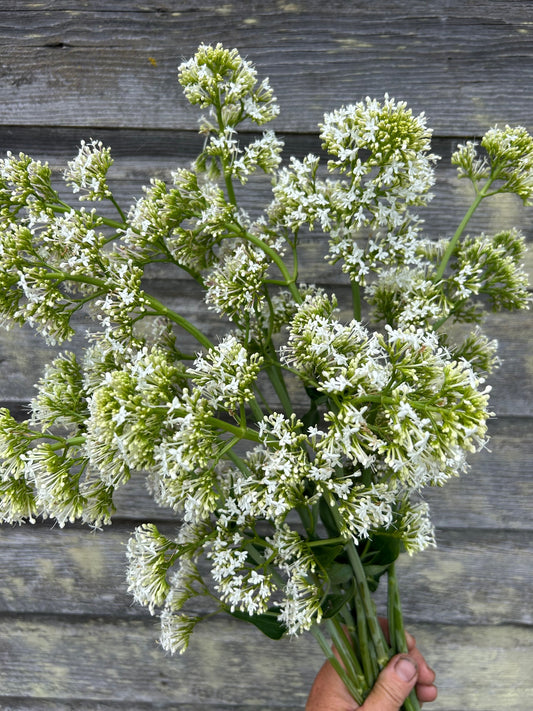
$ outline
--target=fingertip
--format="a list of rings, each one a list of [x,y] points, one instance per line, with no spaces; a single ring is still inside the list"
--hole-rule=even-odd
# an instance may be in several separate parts
[[[418,700],[422,703],[429,703],[435,701],[438,695],[438,690],[436,686],[432,684],[425,685],[423,684],[416,684],[416,693]]]
[[[410,657],[406,655],[400,655],[394,664],[394,670],[396,675],[404,682],[409,683],[418,675],[418,667],[415,661]]]

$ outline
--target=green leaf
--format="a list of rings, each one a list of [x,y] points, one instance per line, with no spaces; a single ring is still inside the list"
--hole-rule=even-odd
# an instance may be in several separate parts
[[[401,542],[400,538],[383,533],[385,534],[376,534],[372,537],[370,545],[366,551],[362,561],[370,590],[373,592],[378,588],[379,584],[380,578],[397,559],[401,550]]]
[[[381,566],[373,565],[364,566],[364,570],[366,575],[367,581],[368,586],[371,592],[375,592],[379,586],[379,582],[382,575],[390,568],[390,564]]]
[[[386,534],[376,534],[372,536],[371,544],[368,550],[368,555],[371,559],[372,564],[377,565],[383,565],[387,566],[394,562],[399,556],[401,549],[401,538]]]
[[[325,544],[327,545],[318,546],[313,548],[313,555],[318,562],[324,569],[328,570],[337,557],[343,553],[344,547],[342,544]]]
[[[333,593],[326,596],[322,604],[323,618],[327,619],[335,616],[349,600],[353,598],[355,591],[355,579],[353,579],[350,588],[343,593]]]
[[[349,582],[353,575],[353,571],[351,566],[346,563],[339,563],[335,562],[328,569],[328,574],[330,582],[335,585],[340,584],[345,584]]]
[[[244,612],[237,610],[228,613],[236,618],[255,625],[263,634],[274,640],[280,639],[286,632],[286,628],[278,619],[277,615],[279,608],[270,608],[269,612],[255,615],[250,615]]]

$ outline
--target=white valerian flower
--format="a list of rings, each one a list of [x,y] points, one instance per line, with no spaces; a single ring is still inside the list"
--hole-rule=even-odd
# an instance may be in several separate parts
[[[322,597],[321,589],[305,577],[294,575],[289,578],[284,588],[284,597],[281,603],[280,620],[285,627],[289,635],[298,635],[308,630],[315,624],[321,623],[322,615],[321,603]]]
[[[241,314],[252,314],[261,307],[265,297],[263,287],[265,276],[270,264],[264,252],[252,245],[241,243],[224,250],[219,264],[211,269],[206,278],[207,289],[205,299],[208,306],[219,313],[223,313],[238,321]]]
[[[243,185],[248,181],[248,177],[260,167],[267,174],[272,173],[277,169],[281,161],[281,154],[283,147],[283,141],[277,138],[273,131],[266,131],[260,139],[255,140],[243,149],[242,155],[233,162],[231,166],[232,175],[236,175]]]
[[[102,142],[92,139],[88,143],[82,139],[77,157],[69,162],[64,173],[64,178],[67,185],[71,186],[74,193],[80,193],[80,200],[88,200],[95,201],[111,197],[112,195],[107,183],[107,173],[113,162],[110,152],[110,148],[104,146]]]
[[[127,552],[129,563],[127,573],[128,591],[131,592],[137,602],[148,607],[153,614],[155,608],[163,605],[170,590],[170,585],[167,578],[170,569],[175,561],[178,548],[176,542],[167,538],[160,533],[154,524],[144,524],[136,528],[128,543]]]
[[[191,635],[196,625],[202,620],[201,616],[175,612],[170,608],[165,608],[161,615],[161,633],[160,640],[162,648],[167,652],[176,653],[181,653],[185,652],[188,646]]]
[[[61,527],[76,520],[97,528],[112,521],[115,491],[134,475],[143,478],[156,504],[174,511],[181,526],[171,535],[146,521],[136,529],[128,544],[128,587],[135,600],[160,616],[162,648],[183,653],[198,622],[220,610],[249,621],[274,638],[310,631],[330,650],[319,628],[324,619],[342,660],[338,669],[360,705],[366,696],[368,672],[388,661],[370,593],[387,573],[389,609],[402,633],[393,562],[402,549],[410,554],[435,544],[434,530],[424,491],[468,470],[468,455],[485,447],[490,409],[485,374],[498,364],[496,346],[480,329],[486,311],[528,309],[531,299],[524,267],[525,237],[516,229],[466,236],[466,221],[480,201],[500,192],[514,192],[527,204],[533,199],[533,140],[523,127],[492,128],[481,141],[482,158],[473,142],[458,147],[451,160],[474,187],[473,206],[451,239],[426,236],[420,211],[431,198],[435,161],[425,117],[392,98],[367,99],[326,114],[319,132],[329,163],[314,153],[282,163],[283,142],[270,130],[257,137],[249,129],[273,119],[279,111],[267,79],[259,82],[255,67],[235,50],[202,44],[193,58],[180,64],[179,79],[190,102],[206,110],[199,123],[204,146],[192,164],[150,181],[139,200],[123,212],[107,183],[111,154],[99,141],[82,142],[78,156],[69,163],[63,177],[81,200],[108,200],[117,213],[113,220],[102,207],[69,206],[52,186],[50,167],[20,153],[0,159],[0,324],[34,326],[51,344],[72,337],[86,314],[93,317],[82,357],[63,351],[44,369],[24,422],[0,407],[0,521],[14,523],[52,517]],[[300,249],[312,242],[313,254],[324,245],[325,258],[345,273],[337,295],[301,282]],[[260,169],[268,175],[273,191],[264,210],[255,203],[240,205],[249,177]],[[203,289],[206,308],[220,315],[219,326],[186,309],[194,289]],[[156,298],[149,290],[166,273],[183,275]],[[370,632],[359,647],[356,638],[364,626]],[[364,673],[348,678],[360,662]]]
[[[229,411],[237,410],[241,404],[247,402],[254,397],[253,386],[259,372],[263,359],[259,354],[253,354],[249,356],[245,348],[235,337],[230,335],[225,337],[220,343],[205,354],[198,355],[192,368],[187,371],[197,386],[201,388],[202,394],[214,409],[221,407]]]

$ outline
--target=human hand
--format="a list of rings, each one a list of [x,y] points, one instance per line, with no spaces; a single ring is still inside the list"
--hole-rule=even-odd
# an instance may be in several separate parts
[[[358,706],[329,662],[325,663],[316,676],[306,706],[306,711],[398,711],[414,687],[420,703],[435,701],[438,692],[434,685],[435,675],[416,646],[416,642],[413,636],[406,632],[408,654],[399,654],[393,657],[381,672],[372,690],[362,706]]]

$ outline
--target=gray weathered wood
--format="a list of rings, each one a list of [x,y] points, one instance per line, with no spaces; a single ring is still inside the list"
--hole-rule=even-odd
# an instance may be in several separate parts
[[[409,622],[446,623],[473,625],[484,624],[532,624],[533,596],[531,573],[533,566],[533,550],[530,538],[521,531],[451,529],[437,531],[438,547],[413,556],[402,555],[398,566],[404,612]],[[0,613],[109,616],[115,619],[147,616],[147,610],[134,604],[126,590],[125,575],[126,563],[125,546],[134,526],[114,524],[103,533],[93,534],[75,528],[57,529],[30,526],[8,531],[0,530],[0,544],[2,548],[2,564],[13,573],[6,579],[0,580]],[[213,602],[198,600],[191,602],[193,610],[213,610]],[[171,536],[177,531],[177,526],[167,523],[159,526],[162,533]],[[380,588],[377,600],[383,611],[385,590]],[[454,601],[453,609],[448,604],[451,597]],[[159,632],[154,628],[154,640]]]
[[[177,706],[215,708],[220,704],[237,710],[286,707],[290,698],[291,708],[302,708],[312,678],[321,663],[320,653],[310,637],[280,642],[265,641],[252,627],[246,626],[244,632],[232,619],[215,620],[199,630],[187,653],[177,658],[166,657],[154,646],[152,621],[113,622],[97,619],[80,620],[77,624],[53,618],[0,619],[0,635],[5,641],[0,650],[0,684],[5,696],[20,698],[22,688],[26,698],[84,701],[95,704],[99,701],[127,702],[132,711],[149,703],[155,708],[173,703]],[[459,627],[452,625],[412,625],[421,649],[431,649],[430,663],[437,669],[441,698],[431,707],[437,711],[461,711],[467,708],[473,711],[524,711],[524,702],[533,692],[530,670],[533,662],[531,628],[508,626]]]
[[[179,167],[188,167],[203,148],[203,138],[195,132],[92,129],[85,128],[75,129],[8,127],[0,126],[0,154],[10,150],[15,154],[23,152],[42,162],[48,162],[54,174],[54,186],[62,193],[62,197],[74,206],[93,208],[107,216],[116,218],[115,208],[109,204],[80,202],[63,184],[61,175],[67,163],[76,154],[81,140],[98,139],[111,148],[114,163],[109,172],[109,183],[117,200],[125,212],[143,193],[142,189],[153,176],[171,183],[171,172]],[[440,158],[435,167],[436,183],[432,191],[434,198],[427,206],[415,210],[424,221],[424,233],[435,238],[452,235],[471,203],[474,193],[468,181],[458,179],[449,159],[460,141],[435,138],[432,149]],[[527,209],[515,195],[498,195],[483,202],[468,225],[468,233],[475,234],[482,231],[491,234],[514,226],[522,230],[529,239],[533,239],[533,229],[531,225],[531,208]],[[324,262],[323,255],[327,249],[325,236],[318,234],[303,240],[307,247],[303,252],[305,276],[320,281],[329,280],[338,281],[338,267],[333,269]],[[272,200],[270,178],[261,173],[253,176],[244,187],[236,185],[239,205],[253,216],[259,215]],[[325,169],[328,156],[321,148],[319,134],[304,136],[280,133],[286,144],[282,158],[287,165],[291,156],[302,158],[309,153],[320,154]],[[243,144],[261,134],[243,133]],[[491,128],[488,122],[482,131]],[[532,267],[530,254],[528,266]]]
[[[282,112],[272,125],[286,140],[286,155],[320,151],[317,126],[325,111],[386,91],[426,114],[434,133],[434,151],[443,157],[437,169],[436,197],[424,213],[429,234],[451,235],[469,203],[467,185],[456,182],[448,159],[459,141],[479,137],[492,123],[520,123],[532,130],[533,100],[533,2],[389,0],[377,3],[344,0],[287,2],[171,0],[141,2],[97,0],[0,2],[0,153],[24,151],[60,170],[75,153],[80,139],[94,137],[111,146],[115,161],[110,173],[120,203],[128,206],[153,174],[167,180],[173,168],[190,163],[203,143],[197,132],[198,111],[187,104],[177,80],[176,66],[203,41],[235,46],[257,66],[260,77],[269,76]],[[170,658],[157,647],[158,621],[131,603],[124,581],[126,540],[138,522],[154,519],[165,533],[176,530],[176,514],[154,507],[139,475],[117,495],[118,510],[111,528],[93,534],[76,525],[61,530],[46,522],[27,527],[0,527],[0,708],[6,711],[186,711],[301,710],[322,656],[311,637],[272,643],[249,625],[221,616],[197,630],[186,655]],[[397,567],[407,623],[437,673],[440,696],[434,711],[525,711],[533,692],[530,670],[533,666],[531,452],[533,381],[531,314],[490,316],[487,333],[499,339],[504,366],[492,376],[492,406],[499,416],[490,423],[490,447],[473,458],[470,474],[424,494],[432,509],[439,547],[411,558],[403,555]],[[33,331],[16,329],[0,335],[0,405],[9,405],[20,419],[41,370],[53,354]],[[145,288],[177,309],[214,339],[225,329],[214,313],[205,311],[197,285],[167,268],[149,269]],[[531,214],[516,199],[503,197],[474,217],[467,231],[497,231],[515,223],[533,241]],[[349,292],[337,269],[323,262],[324,236],[305,236],[301,278],[334,290],[349,305]],[[253,177],[242,196],[242,205],[254,215],[269,198],[268,180]],[[81,354],[89,320],[78,320],[79,332],[68,347]],[[197,351],[198,345],[187,335],[180,340],[184,350]],[[533,256],[526,258],[526,269],[533,274]]]
[[[418,111],[425,110],[441,135],[466,135],[483,131],[487,123],[529,123],[533,106],[531,93],[522,91],[532,80],[530,25],[533,17],[532,3],[485,2],[408,3],[390,0],[378,4],[339,2],[326,6],[314,0],[306,3],[202,3],[166,2],[162,7],[151,5],[110,5],[86,3],[76,8],[26,2],[4,8],[2,79],[0,86],[0,122],[29,125],[128,126],[152,128],[180,128],[194,126],[197,119],[182,99],[175,72],[180,59],[192,55],[200,41],[234,46],[256,63],[261,76],[269,75],[283,111],[278,123],[285,130],[311,132],[325,111],[370,95],[382,96],[384,92],[408,101]]]
[[[499,353],[504,362],[503,366],[490,375],[492,407],[498,416],[514,415],[533,416],[533,366],[530,348],[531,312],[490,314],[484,329],[490,339],[495,338],[499,341]],[[15,328],[0,338],[0,361],[4,378],[0,382],[0,403],[18,406],[29,401],[35,394],[34,384],[41,375],[44,365],[52,360],[54,354],[63,349],[81,354],[86,345],[85,332],[88,328],[94,329],[94,323],[89,321],[77,321],[77,335],[60,348],[48,346],[44,340],[29,327]],[[146,291],[163,299],[165,303],[197,326],[214,342],[228,330],[227,324],[201,303],[201,289],[193,282],[179,282],[177,289],[169,280],[147,283]],[[348,321],[351,317],[351,298],[347,287],[337,287],[332,290],[337,294],[340,304],[345,304],[340,316]],[[178,335],[180,348],[185,352],[196,353],[202,348],[187,332],[179,330]],[[301,409],[306,402],[303,392],[289,381],[289,385],[296,398],[295,402]]]

